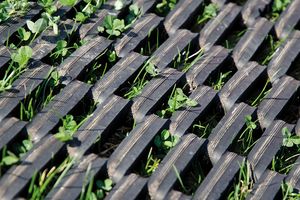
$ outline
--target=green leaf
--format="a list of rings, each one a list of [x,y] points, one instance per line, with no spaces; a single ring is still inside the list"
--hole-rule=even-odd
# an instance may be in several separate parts
[[[139,15],[139,8],[137,4],[136,3],[131,5],[130,5],[129,9],[131,13],[132,12],[135,16]]]
[[[157,76],[158,74],[158,72],[156,68],[155,69],[155,65],[150,62],[150,63],[147,64],[145,69],[147,73],[148,73],[153,77]]]
[[[287,127],[284,127],[282,130],[282,134],[283,136],[288,138],[291,137],[292,134],[291,133]]]
[[[298,136],[293,136],[291,139],[291,140],[294,144],[299,145],[300,143],[300,137]]]
[[[28,46],[24,46],[20,47],[17,51],[17,52],[12,54],[11,58],[13,61],[18,63],[20,67],[24,67],[32,56],[32,49]]]
[[[33,32],[34,30],[34,22],[33,22],[29,20],[27,20],[26,23],[29,30],[33,33],[35,32]]]
[[[105,179],[104,182],[104,186],[105,187],[101,188],[107,191],[110,191],[112,188],[113,183],[112,180],[108,179]]]
[[[116,11],[117,10],[121,10],[124,6],[123,0],[117,0],[114,5]]]
[[[98,32],[103,33],[105,30],[105,28],[101,26],[98,26],[97,28]]]
[[[167,140],[170,136],[170,132],[167,130],[163,130],[161,133],[162,140]]]
[[[117,58],[116,51],[110,51],[109,54],[108,58],[109,62],[115,62]]]
[[[59,132],[54,135],[54,137],[62,142],[65,142],[73,139],[73,132],[69,131],[70,130],[65,130],[64,127],[59,127]]]
[[[30,38],[31,33],[28,31],[27,32],[24,28],[20,28],[18,29],[18,33],[19,35],[21,40],[26,41]]]
[[[114,29],[122,31],[124,29],[125,25],[125,23],[123,19],[122,20],[118,19],[115,19],[113,22],[113,27]]]
[[[77,12],[75,17],[75,21],[77,21],[81,23],[82,23],[88,18],[81,12]]]
[[[103,25],[106,29],[112,30],[113,28],[113,21],[117,18],[115,16],[109,15],[107,16],[106,16],[104,20]]]
[[[26,150],[27,151],[29,151],[33,146],[32,142],[29,140],[23,140],[22,143]]]
[[[283,141],[283,146],[290,147],[294,146],[293,145],[293,143],[290,139],[286,139],[286,137]]]
[[[192,99],[187,99],[186,101],[186,105],[190,107],[194,107],[198,105],[197,101]]]
[[[68,6],[73,7],[77,2],[77,0],[59,0],[62,5],[64,6]]]
[[[47,28],[47,23],[45,19],[41,18],[37,20],[34,24],[34,29],[36,31],[32,33],[39,33],[43,31],[43,30]]]
[[[87,15],[90,15],[94,13],[94,6],[90,3],[88,3],[84,8],[82,11],[83,12]]]
[[[163,143],[166,148],[167,146],[167,149],[174,147],[173,146],[172,142],[170,141],[164,141]]]
[[[17,156],[13,155],[8,155],[10,156],[5,156],[2,160],[3,163],[8,166],[12,165],[18,162],[19,160],[19,158]]]
[[[33,33],[39,33],[46,29],[47,27],[47,21],[45,19],[41,18],[39,19],[35,22],[33,22],[29,20],[26,21],[27,26],[29,30]]]

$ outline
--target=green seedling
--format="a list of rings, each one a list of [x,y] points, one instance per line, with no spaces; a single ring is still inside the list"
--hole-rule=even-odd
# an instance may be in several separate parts
[[[205,47],[200,49],[196,52],[194,54],[190,55],[191,51],[190,53],[191,44],[189,44],[187,48],[181,52],[180,51],[178,48],[178,55],[174,58],[173,59],[173,68],[181,70],[184,72],[186,72],[195,64],[201,59],[204,53],[204,51]]]
[[[227,200],[245,200],[247,196],[252,190],[254,183],[251,168],[249,162],[244,161],[240,166],[239,175],[237,180],[235,181],[233,190],[229,195],[227,198]]]
[[[116,36],[120,36],[121,34],[125,29],[125,21],[122,19],[123,20],[117,19],[115,16],[109,15],[105,17],[103,24],[103,26],[99,26],[98,29],[99,32],[103,33],[105,30],[108,35],[109,33],[109,37]]]
[[[28,1],[29,0],[2,0],[0,4],[0,23],[4,22],[9,19],[13,17],[23,16],[29,9],[30,5]]]
[[[294,191],[292,186],[288,183],[282,182],[281,186],[282,196],[282,200],[299,200],[300,198],[300,193]]]
[[[96,183],[96,187],[93,191],[94,183],[94,177],[92,177],[91,180],[87,186],[87,188],[86,190],[84,186],[83,189],[81,193],[80,200],[99,200],[104,199],[104,198],[108,193],[108,192],[112,190],[113,186],[113,184],[112,180],[108,179],[102,180],[97,180]]]
[[[45,12],[41,14],[42,16],[43,17],[34,22],[30,20],[28,20],[26,21],[27,27],[30,31],[33,36],[30,41],[29,44],[32,44],[33,42],[37,37],[40,34],[44,31],[49,27],[52,27],[53,29],[54,34],[57,35],[58,33],[58,26],[57,24],[60,18],[59,16],[52,16],[49,14]]]
[[[59,0],[60,2],[63,6],[67,6],[72,7],[76,5],[74,4],[76,4],[78,0]]]
[[[237,141],[238,144],[241,144],[239,145],[235,145],[238,146],[240,153],[244,155],[248,153],[251,148],[252,148],[255,143],[253,133],[255,132],[253,131],[257,129],[257,124],[258,120],[254,121],[252,121],[252,116],[248,115],[246,115],[245,118],[246,127],[240,135]]]
[[[177,0],[162,0],[161,2],[156,5],[156,11],[157,13],[165,15],[170,11],[174,9],[177,2]]]
[[[203,11],[202,15],[198,16],[197,20],[197,24],[200,25],[206,22],[210,19],[212,19],[212,18],[217,16],[218,6],[216,4],[210,3],[210,4],[204,7],[204,11]]]
[[[300,144],[300,136],[296,135],[292,135],[292,134],[287,127],[285,127],[282,129],[283,141],[282,145],[286,147],[290,147],[297,146]]]
[[[99,55],[93,63],[90,68],[85,71],[84,79],[84,83],[85,82],[92,85],[93,84],[102,79],[105,74],[106,74],[107,70],[117,62],[118,58],[115,51],[107,49],[104,52]]]
[[[31,141],[27,139],[24,139],[21,144],[19,143],[14,143],[12,146],[14,150],[14,151],[7,150],[7,146],[4,146],[2,150],[2,155],[0,163],[0,177],[1,175],[2,167],[13,166],[11,165],[17,164],[24,155],[31,149],[33,145]]]
[[[292,0],[274,0],[272,6],[272,10],[271,19],[274,21],[278,18],[281,12],[284,11],[291,1]]]
[[[60,56],[63,57],[67,55],[68,51],[71,48],[67,48],[67,41],[63,40],[58,40],[60,41],[57,41],[56,45],[55,52],[50,55],[51,58],[52,56],[56,58],[59,58]]]
[[[140,94],[147,83],[149,82],[146,77],[148,76],[152,77],[156,77],[159,73],[158,69],[157,69],[153,63],[151,63],[151,60],[148,60],[144,65],[134,80],[131,87],[128,92],[123,96],[128,99],[132,99]]]
[[[58,35],[59,32],[58,27],[58,23],[60,19],[60,16],[53,16],[50,14],[46,12],[42,13],[42,20],[43,18],[46,22],[47,26],[48,29],[48,27],[52,27],[53,33],[56,35]]]
[[[160,117],[164,118],[170,115],[176,111],[177,110],[182,109],[180,108],[194,107],[198,105],[197,101],[194,100],[189,98],[189,97],[184,94],[181,88],[175,88],[175,86],[168,101],[168,108],[165,109],[160,111],[158,114]]]
[[[280,173],[288,174],[290,170],[291,170],[295,163],[295,161],[300,154],[300,145],[299,147],[300,141],[300,137],[291,133],[286,126],[282,130],[282,134],[283,138],[282,142],[282,146],[279,151],[276,155],[272,160],[271,167],[271,169]]]
[[[50,15],[51,15],[57,11],[57,9],[55,5],[54,6],[54,1],[52,0],[38,0],[38,4],[43,7],[44,10]]]
[[[47,23],[45,19],[41,18],[39,19],[35,22],[31,21],[32,20],[27,20],[26,23],[28,28],[31,32],[32,33],[36,35],[40,33],[46,29],[47,27]],[[35,35],[34,39],[36,37]]]
[[[124,8],[125,4],[124,4],[123,0],[116,0],[115,5],[114,3],[115,10],[122,10],[120,9]]]
[[[28,46],[24,46],[20,47],[17,51],[18,52],[13,53],[11,56],[12,61],[18,64],[18,67],[22,69],[25,67],[32,56],[32,49]]]
[[[177,144],[179,140],[179,137],[177,135],[173,135],[167,130],[163,130],[160,135],[157,135],[154,139],[154,144],[155,144],[157,148],[165,152],[165,153],[167,152]]]
[[[63,124],[59,128],[59,132],[54,135],[57,139],[63,142],[65,142],[69,141],[73,139],[73,135],[78,129],[90,116],[91,115],[88,115],[85,117],[81,119],[79,123],[77,123],[72,115],[66,115],[65,118],[62,119]]]
[[[31,32],[27,31],[23,28],[22,27],[18,29],[18,37],[21,41],[25,41],[29,40],[30,36],[31,36]]]
[[[155,152],[154,154],[153,149],[153,147],[151,147],[148,154],[146,163],[143,167],[142,172],[142,174],[146,176],[150,176],[157,168],[160,163],[161,159],[167,154],[169,150],[175,146],[178,142],[179,141],[179,137],[175,135],[169,134],[171,133],[167,130],[163,130],[161,133],[154,138]]]
[[[108,61],[112,63],[116,62],[117,60],[117,56],[116,51],[112,50],[109,50],[108,53]]]
[[[65,118],[62,119],[63,125],[59,127],[59,132],[54,135],[57,139],[63,142],[65,142],[73,139],[73,134],[77,131],[78,127],[77,123],[72,115],[66,115]]]
[[[77,43],[75,43],[71,46],[67,46],[69,45],[67,41],[63,40],[58,40],[60,41],[57,41],[55,49],[54,49],[50,55],[51,60],[53,64],[54,65],[58,65],[63,62],[66,57],[68,56],[74,51],[85,44],[86,44],[87,41],[83,40],[81,40]]]
[[[137,4],[133,4],[129,6],[129,13],[126,17],[125,20],[127,25],[126,29],[130,28],[128,27],[130,26],[142,15],[142,11],[138,6]]]
[[[2,92],[8,90],[12,88],[12,84],[26,69],[26,67],[29,61],[32,56],[32,49],[28,46],[21,46],[14,54],[13,52],[11,56],[11,60],[10,64],[5,72],[4,76],[0,82],[0,92]]]
[[[141,16],[141,12],[137,5],[138,4],[134,4],[129,7],[129,9],[130,11],[128,16],[126,18],[126,25],[124,19],[119,19],[116,17],[111,15],[107,15],[104,20],[103,25],[97,28],[100,33],[102,33],[106,32],[109,36],[109,38],[114,36],[117,37],[119,36],[126,30]]]
[[[139,53],[140,51],[140,54],[148,56],[152,55],[159,47],[161,45],[161,41],[160,39],[165,35],[161,34],[160,35],[160,30],[157,28],[153,29],[152,29],[148,32],[147,41],[146,45],[140,48]],[[154,45],[151,41],[151,36],[152,38],[154,33],[155,35],[155,43]]]
[[[77,11],[75,7],[73,8],[76,10],[76,14],[74,19],[76,22],[83,23],[89,18],[90,18],[92,14],[96,12],[96,10],[100,8],[105,1],[106,0],[85,0],[83,1],[87,4],[83,7],[81,7],[81,12]]]
[[[161,159],[160,160],[157,156],[153,155],[152,151],[153,151],[152,147],[151,147],[148,154],[146,163],[143,169],[143,170],[142,174],[146,176],[151,176],[152,173],[156,170],[160,163]]]
[[[211,84],[214,90],[218,91],[221,90],[227,80],[229,79],[232,72],[233,71],[230,71],[223,73],[221,71],[216,82],[214,82]]]

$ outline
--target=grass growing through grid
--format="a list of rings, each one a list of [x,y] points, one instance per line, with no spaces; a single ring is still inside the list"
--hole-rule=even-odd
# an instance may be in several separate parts
[[[97,28],[98,32],[103,34],[107,36],[110,39],[114,39],[120,36],[121,36],[121,34],[127,30],[135,23],[137,19],[141,17],[142,12],[141,8],[138,7],[137,4],[133,4],[129,6],[129,14],[124,18],[126,19],[119,19],[115,16],[111,15],[107,15],[104,20],[103,24]]]
[[[266,96],[270,93],[272,88],[271,87],[272,85],[269,78],[268,78],[265,83],[262,89],[260,89],[260,90],[256,97],[253,97],[248,100],[248,102],[251,106],[256,107],[263,101]]]
[[[132,82],[130,80],[129,84],[129,88],[125,88],[124,91],[120,91],[123,92],[125,92],[123,96],[126,98],[131,100],[132,99],[140,94],[141,94],[142,91],[151,78],[154,78],[158,76],[159,75],[159,71],[154,64],[151,63],[151,59],[149,59],[143,66],[139,71],[138,73]]]
[[[295,191],[294,190],[292,186],[288,183],[282,182],[281,186],[282,196],[282,200],[296,200],[300,199],[300,193],[299,193]]]
[[[213,106],[211,110],[202,116],[195,122],[189,131],[195,134],[199,137],[204,138],[208,138],[212,131],[217,125],[220,121],[224,115],[224,112],[221,106],[218,105],[214,106]]]
[[[99,200],[104,199],[107,194],[111,191],[113,187],[113,183],[112,180],[108,179],[109,178],[102,180],[95,180],[95,177],[92,177],[90,181],[86,187],[82,187],[82,190],[79,200]]]
[[[18,17],[22,16],[26,14],[30,7],[28,0],[5,0],[0,3],[0,23],[2,23],[13,17]]]
[[[154,139],[154,143],[148,152],[146,160],[144,158],[143,160],[140,169],[139,173],[143,176],[148,177],[154,172],[159,165],[161,161],[169,151],[172,148],[178,143],[179,139],[179,137],[175,135],[172,135],[169,131],[165,129],[160,134],[156,135]]]
[[[210,85],[214,90],[218,91],[222,89],[222,88],[225,84],[230,78],[232,73],[232,71],[229,71],[224,73],[220,72],[218,75],[218,79],[216,81],[212,81]]]
[[[240,155],[246,156],[250,151],[252,148],[256,143],[259,137],[258,133],[259,129],[258,120],[253,120],[252,116],[246,114],[245,119],[246,126],[243,130],[239,135],[237,139],[232,143],[232,147],[234,150],[234,152],[236,152]]]
[[[21,158],[31,149],[33,145],[31,141],[28,139],[23,139],[22,142],[19,143],[19,142],[14,143],[8,146],[6,145],[4,146],[1,152],[0,169],[0,177],[2,176],[3,172],[4,172],[11,166],[19,163]]]
[[[147,56],[151,56],[160,46],[167,38],[168,37],[166,32],[162,30],[158,29],[160,28],[154,28],[156,29],[151,29],[148,34],[147,38],[144,44],[137,48],[137,52],[138,52],[143,55]]]
[[[183,108],[194,107],[198,105],[197,101],[193,99],[191,99],[186,95],[184,93],[182,89],[180,88],[176,88],[176,86],[175,85],[170,96],[167,103],[168,104],[167,108],[161,110],[157,112],[158,116],[159,116],[162,118],[168,118],[176,111]]]
[[[181,53],[178,49],[178,54],[173,60],[173,68],[186,72],[195,64],[201,59],[204,53],[205,49],[205,47],[200,49],[194,53],[192,53],[191,44],[189,44],[187,48],[185,48]]]
[[[12,88],[12,85],[15,80],[24,72],[26,71],[27,67],[27,65],[32,56],[32,49],[28,46],[21,46],[16,52],[11,54],[11,60],[9,65],[0,81],[0,93],[4,91],[6,91]]]
[[[240,39],[244,34],[247,30],[248,29],[243,26],[238,29],[239,30],[234,30],[228,35],[227,36],[221,43],[221,45],[228,49],[233,49],[236,45]]]
[[[291,2],[291,0],[274,0],[270,8],[269,9],[268,13],[266,15],[267,18],[274,22],[275,21],[277,20],[280,15],[287,7]]]
[[[300,155],[300,145],[299,147],[300,141],[300,136],[296,135],[295,134],[290,132],[285,126],[282,130],[283,139],[282,144],[282,146],[272,160],[270,167],[273,171],[276,171],[283,174],[288,174],[294,165],[296,160]]]
[[[200,12],[202,13],[198,15],[196,19],[196,23],[191,27],[191,30],[194,32],[200,32],[201,30],[207,22],[211,19],[216,17],[218,12],[219,8],[217,4],[212,3],[206,4],[205,2],[205,4]]]
[[[193,195],[208,173],[212,166],[208,158],[204,156],[202,156],[192,161],[191,165],[185,173],[181,177],[176,167],[173,164],[173,169],[176,175],[178,182],[176,186],[175,184],[175,189],[180,191],[188,195]]]
[[[286,39],[286,38],[279,40],[277,40],[274,36],[270,35],[268,35],[263,43],[264,44],[265,44],[263,48],[257,53],[255,54],[258,54],[253,57],[256,57],[257,55],[258,62],[262,65],[269,65],[267,64],[271,61],[281,44],[283,44]]]
[[[44,199],[46,195],[52,188],[56,187],[61,180],[66,174],[73,165],[75,162],[75,160],[69,157],[65,159],[57,166],[55,165],[49,167],[45,169],[41,172],[35,172],[31,180],[30,184],[28,188],[28,199],[35,200],[37,200]]]
[[[155,11],[158,15],[162,16],[166,16],[171,10],[173,10],[178,2],[178,0],[159,0],[157,4],[156,3]]]
[[[252,190],[254,182],[250,165],[248,161],[243,161],[240,166],[239,175],[235,179],[233,187],[231,189],[227,198],[227,200],[245,200],[247,196]]]
[[[85,70],[80,76],[82,81],[92,85],[96,83],[97,81],[102,79],[105,74],[113,65],[117,63],[118,59],[118,58],[115,51],[113,50],[106,49],[103,53],[98,56]]]
[[[51,70],[49,74],[47,79],[39,86],[33,94],[26,96],[24,100],[20,103],[20,109],[19,116],[21,120],[27,121],[31,121],[36,114],[38,112],[46,106],[54,97],[56,93],[58,93],[61,88],[60,79],[58,72],[54,70]]]

